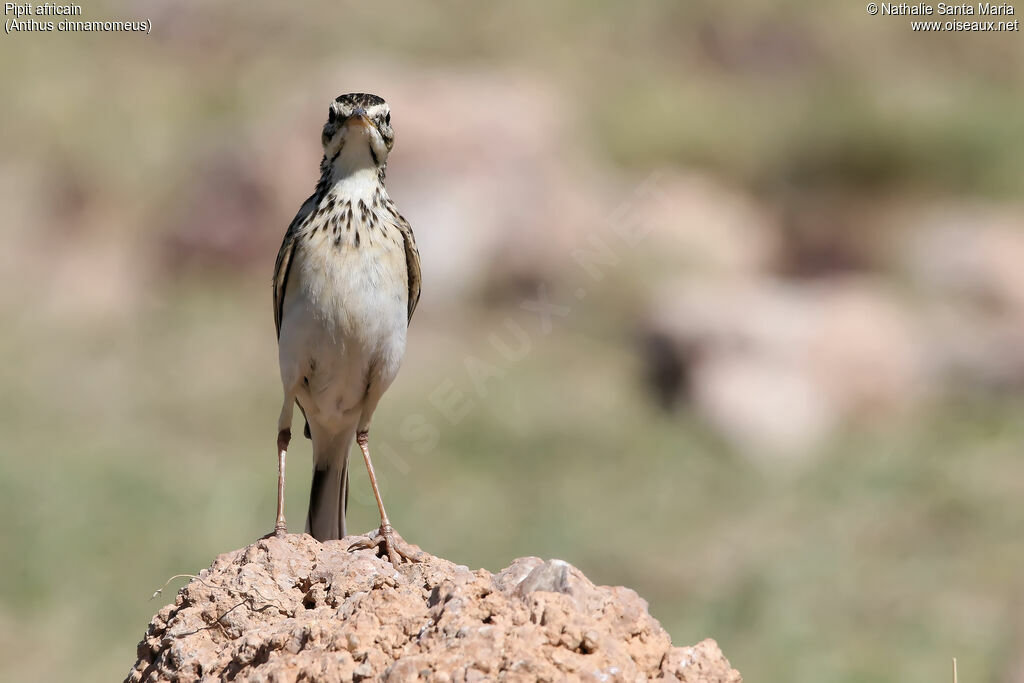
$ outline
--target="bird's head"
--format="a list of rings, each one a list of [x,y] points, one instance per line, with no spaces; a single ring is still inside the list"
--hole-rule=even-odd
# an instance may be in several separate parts
[[[323,127],[322,138],[325,164],[332,165],[340,160],[343,166],[352,171],[362,168],[372,168],[383,169],[394,142],[394,132],[392,128],[390,110],[386,101],[377,95],[362,93],[351,93],[338,96],[330,105],[327,121]]]

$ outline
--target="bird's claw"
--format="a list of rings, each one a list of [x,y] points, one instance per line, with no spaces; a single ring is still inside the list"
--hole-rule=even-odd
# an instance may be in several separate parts
[[[274,538],[282,539],[288,536],[287,528],[277,525],[276,524],[274,530],[260,537],[260,540],[265,540],[269,539]]]
[[[382,525],[380,528],[362,537],[351,544],[347,550],[352,551],[366,549],[376,549],[378,556],[385,557],[394,565],[401,564],[402,560],[410,562],[421,562],[421,553],[412,549],[394,530],[390,525]]]

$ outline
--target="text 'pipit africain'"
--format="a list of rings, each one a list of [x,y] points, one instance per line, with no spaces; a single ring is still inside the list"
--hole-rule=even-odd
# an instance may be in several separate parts
[[[354,439],[361,449],[381,517],[381,529],[351,547],[360,548],[380,547],[393,564],[410,557],[392,528],[383,505],[369,453],[368,440],[370,421],[380,399],[396,376],[405,350],[407,329],[420,295],[420,262],[412,231],[389,197],[384,184],[386,162],[394,141],[389,105],[377,95],[357,93],[339,96],[331,105],[321,138],[324,152],[319,183],[291,222],[277,257],[273,282],[274,308],[284,400],[278,426],[278,490],[276,534],[285,534],[284,497],[286,451],[290,440],[293,406],[297,402],[306,419],[306,434],[312,441],[314,467],[306,530],[321,542],[346,536],[345,516],[348,493],[348,454]]]

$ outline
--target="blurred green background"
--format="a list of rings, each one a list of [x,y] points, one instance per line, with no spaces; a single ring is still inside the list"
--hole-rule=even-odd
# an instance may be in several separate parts
[[[597,582],[636,588],[680,646],[712,636],[748,681],[947,681],[952,656],[967,681],[1024,682],[1024,420],[1024,56],[1019,33],[914,33],[907,17],[869,17],[861,3],[518,2],[495,5],[458,0],[427,5],[313,2],[296,5],[259,2],[99,3],[83,6],[83,20],[150,18],[152,34],[24,33],[0,36],[0,222],[4,332],[0,337],[0,681],[120,680],[150,617],[178,586],[149,601],[170,574],[194,572],[272,529],[275,491],[275,423],[281,402],[269,285],[276,250],[287,224],[317,179],[319,133],[330,99],[344,91],[376,91],[391,102],[398,141],[388,169],[391,194],[414,226],[423,254],[423,301],[412,324],[404,369],[375,416],[374,447],[390,515],[405,538],[456,562],[498,570],[522,554],[564,558]],[[287,509],[293,530],[301,528],[308,493],[309,446],[303,439],[291,450]],[[363,470],[355,465],[349,528],[370,530],[377,515]],[[566,308],[547,320],[529,303],[546,299]]]

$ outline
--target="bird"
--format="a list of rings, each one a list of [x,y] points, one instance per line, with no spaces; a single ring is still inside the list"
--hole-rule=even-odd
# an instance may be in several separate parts
[[[284,512],[285,464],[295,404],[306,419],[305,436],[312,440],[313,472],[306,531],[320,541],[345,538],[348,489],[348,455],[354,440],[361,451],[381,518],[380,528],[351,544],[349,549],[374,548],[394,564],[417,557],[397,534],[386,514],[369,451],[369,428],[379,400],[395,379],[405,352],[408,327],[420,297],[420,259],[411,225],[399,212],[385,188],[385,170],[395,137],[389,104],[381,97],[366,93],[347,93],[331,101],[322,133],[323,156],[317,185],[289,225],[276,259],[273,281],[273,298],[283,396],[277,436],[278,470],[277,516],[274,534],[281,537],[288,532]]]

